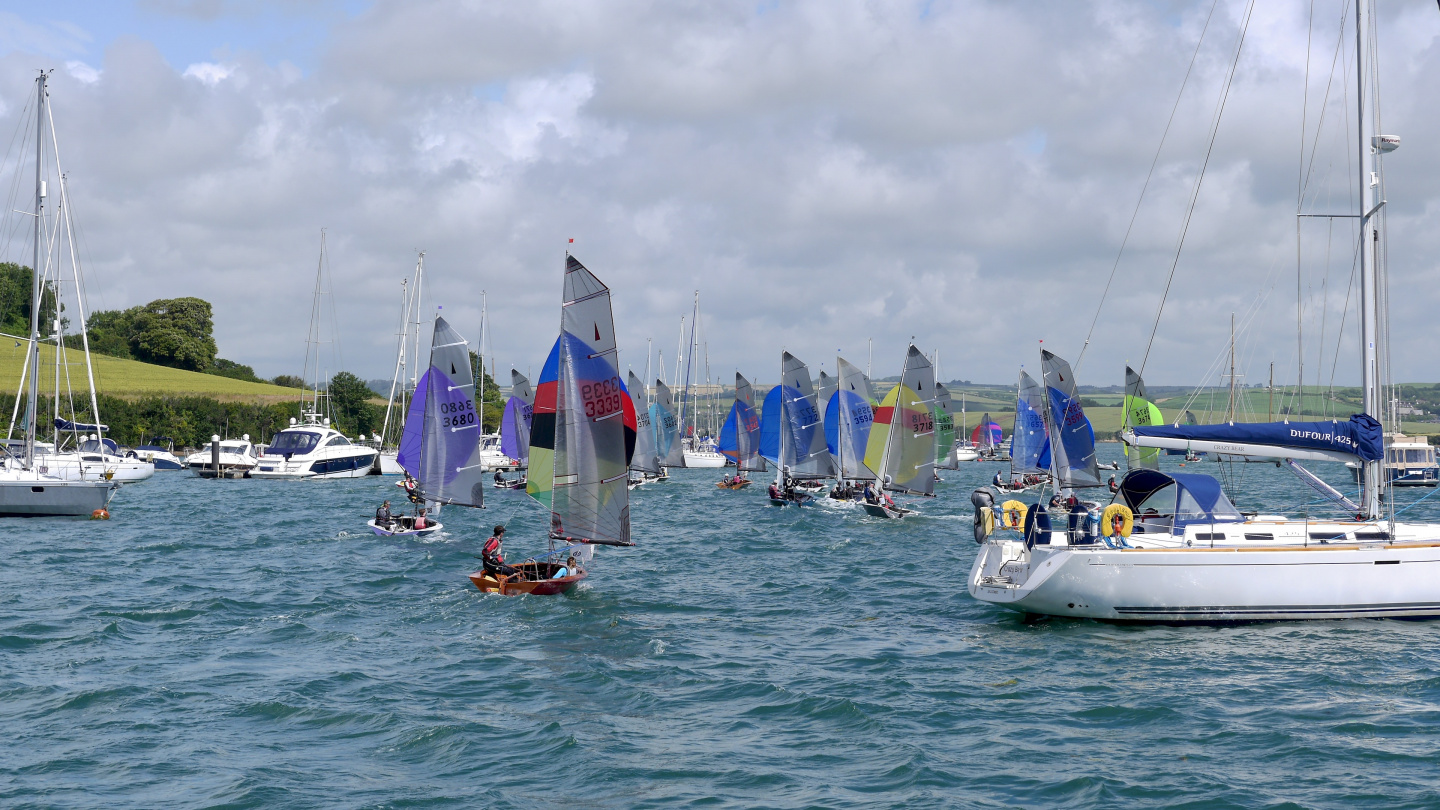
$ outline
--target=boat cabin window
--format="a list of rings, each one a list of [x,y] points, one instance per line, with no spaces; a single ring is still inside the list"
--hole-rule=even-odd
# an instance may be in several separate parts
[[[267,455],[303,454],[311,452],[317,445],[320,439],[320,434],[308,431],[286,430],[277,434],[265,451]]]
[[[1155,491],[1135,509],[1135,517],[1136,529],[1142,533],[1169,533],[1171,529],[1176,495],[1176,486],[1172,483]]]
[[[349,445],[350,443],[346,437],[342,436],[336,436],[329,440],[325,445],[328,446]]]

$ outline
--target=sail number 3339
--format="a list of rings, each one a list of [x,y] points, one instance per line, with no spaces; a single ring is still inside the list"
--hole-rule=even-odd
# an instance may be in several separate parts
[[[623,406],[623,390],[618,376],[611,379],[592,383],[582,383],[580,390],[586,416],[592,419],[598,419],[620,411]]]

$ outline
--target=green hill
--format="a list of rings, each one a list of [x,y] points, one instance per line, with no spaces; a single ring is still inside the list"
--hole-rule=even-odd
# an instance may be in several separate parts
[[[273,402],[298,399],[300,390],[263,383],[255,383],[214,375],[177,369],[103,355],[91,354],[98,393],[125,398],[159,395],[189,395],[210,397],[223,401],[239,400]],[[15,391],[19,386],[26,350],[24,342],[9,340],[9,346],[0,349],[0,390]],[[72,349],[65,352],[66,365],[60,369],[62,392],[66,387],[67,374],[70,389],[78,393],[89,390],[83,353]],[[54,346],[41,346],[41,391],[53,391],[55,372]]]

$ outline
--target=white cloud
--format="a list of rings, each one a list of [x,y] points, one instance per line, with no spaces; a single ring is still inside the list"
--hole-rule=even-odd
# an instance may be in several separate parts
[[[911,334],[957,378],[1011,380],[1019,363],[1034,363],[1036,338],[1073,358],[1083,341],[1209,5],[1114,1],[1031,6],[988,0],[935,1],[923,16],[913,4],[811,0],[758,8],[740,0],[692,5],[626,0],[599,6],[547,0],[518,5],[385,0],[333,26],[317,68],[308,72],[216,46],[214,60],[173,68],[143,39],[110,42],[100,68],[57,75],[52,93],[92,261],[90,277],[111,308],[184,293],[214,300],[221,353],[271,374],[298,370],[319,228],[328,227],[344,355],[363,376],[386,375],[397,283],[426,248],[430,295],[473,337],[482,289],[488,291],[498,361],[536,367],[553,338],[565,241],[614,290],[624,363],[643,370],[646,337],[674,353],[674,328],[698,287],[712,340],[712,367],[773,380],[782,345],[818,366],[841,347],[856,358],[875,339],[877,373],[892,373]],[[1291,7],[1258,8],[1146,375],[1154,384],[1196,382],[1226,338],[1230,313],[1262,302],[1246,337],[1253,381],[1275,358],[1279,375],[1294,352],[1294,201],[1307,18]],[[1145,349],[1244,4],[1223,0],[1202,49],[1082,369],[1086,382],[1112,383]],[[1440,205],[1440,162],[1423,145],[1440,139],[1429,79],[1440,71],[1440,15],[1398,9],[1382,19],[1386,127],[1407,139],[1390,161],[1391,272],[1397,321],[1440,308],[1440,249],[1430,224]],[[31,53],[63,52],[77,65],[86,34],[11,16],[25,31],[0,35],[0,126],[13,126],[33,79]],[[1304,285],[1336,293],[1307,310],[1306,334],[1332,341],[1349,269],[1345,225],[1332,234],[1306,226]],[[1349,205],[1344,100],[1336,89],[1317,161],[1312,208]],[[1309,125],[1313,135],[1343,0],[1317,4]],[[1396,344],[1395,365],[1401,378],[1433,378],[1422,344]],[[1340,379],[1354,379],[1353,353],[1342,345]]]
[[[100,79],[101,75],[100,71],[81,61],[77,60],[70,60],[65,63],[67,72],[73,77],[84,84],[92,84],[96,82]]]

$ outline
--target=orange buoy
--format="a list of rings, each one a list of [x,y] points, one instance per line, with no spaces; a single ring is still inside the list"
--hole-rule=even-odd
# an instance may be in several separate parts
[[[103,508],[94,510],[91,514],[90,519],[95,520],[108,520],[110,516],[109,512]]]

